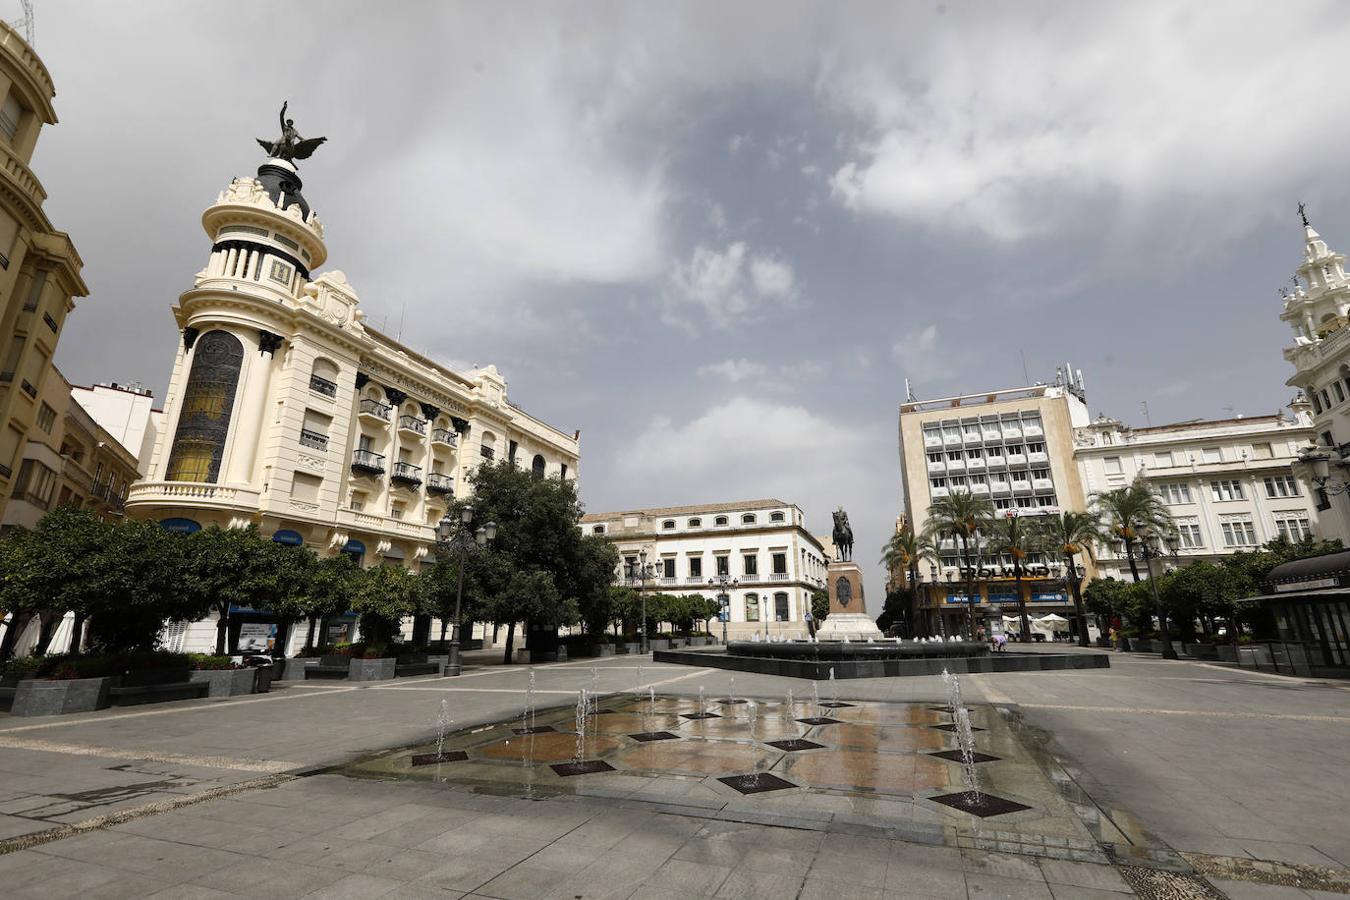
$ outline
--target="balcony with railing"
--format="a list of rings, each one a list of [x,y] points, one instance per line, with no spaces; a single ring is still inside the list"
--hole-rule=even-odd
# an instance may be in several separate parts
[[[453,494],[453,482],[450,476],[440,473],[433,472],[427,474],[426,485],[427,492],[432,494],[447,495]]]
[[[947,497],[949,493],[949,489],[946,487],[933,487],[930,492],[932,497],[936,499]]]
[[[361,400],[358,410],[358,414],[360,417],[372,419],[388,423],[391,411],[391,407],[372,399],[367,398]]]
[[[1009,465],[1026,465],[1028,461],[1026,455],[1023,453],[1008,453],[1005,457]]]
[[[927,465],[927,471],[931,474],[943,474],[946,470],[946,461],[936,461],[938,462],[929,461]]]
[[[1014,478],[1012,482],[1012,488],[1014,493],[1029,493],[1032,489],[1032,485],[1030,479],[1020,478]]]
[[[355,474],[376,475],[385,473],[385,456],[363,448],[354,451],[350,467]]]
[[[783,582],[789,580],[789,573],[785,572],[772,572],[767,576],[769,581],[774,582]]]
[[[706,583],[705,582],[702,576],[689,575],[685,580],[685,584],[688,586],[700,586]]]
[[[966,469],[966,463],[964,459],[952,459],[947,461],[947,469],[951,472],[964,472]]]
[[[994,479],[989,482],[989,486],[992,493],[997,494],[1008,494],[1011,490],[1011,484],[1008,480]]]
[[[453,447],[457,445],[458,436],[457,433],[449,429],[440,428],[432,429],[431,438],[432,443]]]
[[[658,579],[658,583],[662,586],[676,586],[679,582],[679,578],[672,576],[663,576]]]
[[[326,451],[328,444],[328,439],[327,435],[307,429],[301,429],[299,440],[300,444],[305,447],[321,451]]]
[[[330,380],[322,377],[316,374],[311,374],[309,382],[309,389],[314,392],[330,398],[336,397],[337,387],[336,382]]]
[[[1033,478],[1032,483],[1033,489],[1038,492],[1045,492],[1052,491],[1054,487],[1052,479],[1047,478]]]
[[[1038,463],[1046,463],[1048,460],[1048,455],[1044,452],[1029,452],[1027,455],[1028,461],[1033,464]]]
[[[402,461],[394,462],[391,474],[391,480],[413,486],[421,485],[423,481],[422,471],[421,467]]]
[[[426,435],[427,423],[422,420],[410,415],[401,415],[398,420],[398,431],[424,436]]]

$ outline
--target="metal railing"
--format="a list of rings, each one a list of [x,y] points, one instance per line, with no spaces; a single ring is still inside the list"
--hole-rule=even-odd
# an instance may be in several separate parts
[[[453,492],[453,482],[450,476],[440,473],[433,473],[427,474],[426,487],[429,492],[441,493],[448,494]]]
[[[419,434],[425,435],[426,431],[426,422],[410,415],[403,415],[399,417],[398,426],[399,430],[410,430]]]
[[[310,375],[309,386],[310,390],[320,394],[331,398],[336,396],[337,388],[336,382],[330,380],[314,374]]]
[[[372,416],[387,422],[389,418],[391,407],[372,399],[367,398],[360,401],[359,408],[359,414]]]
[[[385,456],[372,451],[361,449],[354,450],[351,464],[352,468],[365,470],[370,472],[381,473],[385,472]]]
[[[317,450],[326,450],[328,443],[328,437],[321,433],[302,428],[299,439],[300,445]]]
[[[449,429],[437,428],[432,431],[431,438],[432,442],[445,444],[451,446],[457,445],[457,434]]]
[[[394,463],[391,474],[391,478],[411,483],[422,484],[422,472],[421,468],[410,463],[399,461]]]

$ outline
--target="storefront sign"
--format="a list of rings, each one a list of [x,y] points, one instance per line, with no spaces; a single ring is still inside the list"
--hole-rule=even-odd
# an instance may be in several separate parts
[[[1278,584],[1273,587],[1276,592],[1298,591],[1339,587],[1339,580],[1333,577],[1302,581],[1293,583]]]
[[[237,647],[241,651],[253,651],[270,649],[275,639],[276,631],[276,625],[267,623],[241,623]]]
[[[1061,604],[1069,602],[1067,596],[1062,592],[1036,592],[1032,594],[1032,602],[1039,603],[1059,603]]]

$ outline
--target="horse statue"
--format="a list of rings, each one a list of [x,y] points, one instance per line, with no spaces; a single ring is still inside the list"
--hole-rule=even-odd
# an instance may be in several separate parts
[[[833,531],[832,538],[836,551],[837,561],[847,561],[851,559],[853,536],[846,511],[841,507],[833,513]]]

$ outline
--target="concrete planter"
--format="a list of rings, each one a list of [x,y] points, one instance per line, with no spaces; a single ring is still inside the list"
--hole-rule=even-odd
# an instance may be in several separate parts
[[[439,674],[444,677],[447,673],[447,668],[449,664],[450,656],[447,654],[444,655],[430,654],[427,657],[428,662],[437,664],[439,668]]]
[[[248,668],[236,670],[194,670],[189,673],[189,681],[196,683],[206,682],[209,686],[208,697],[213,698],[234,696],[255,693],[260,669]],[[270,679],[267,684],[270,688]]]
[[[109,707],[109,690],[113,679],[108,677],[53,681],[34,679],[26,679],[17,684],[11,714],[15,716],[43,716],[92,711]]]
[[[671,649],[671,641],[668,639],[653,639],[648,642],[650,648],[654,651],[659,650],[666,651]]]
[[[514,651],[514,661],[518,664],[531,662],[531,651],[524,648],[519,648]]]
[[[1217,659],[1221,661],[1237,663],[1237,648],[1230,644],[1222,644],[1220,645],[1215,645]]]
[[[1154,643],[1151,639],[1135,638],[1131,638],[1131,650],[1138,652],[1154,652]]]
[[[596,644],[592,645],[592,655],[596,657],[608,657],[616,655],[615,645],[606,643],[602,644]]]
[[[688,639],[688,646],[693,647],[699,647],[706,646],[708,641],[707,637],[692,637]]]
[[[1253,668],[1263,666],[1269,667],[1273,665],[1270,648],[1263,645],[1241,646],[1238,651],[1238,662],[1240,666]]]
[[[390,680],[396,677],[396,658],[358,659],[350,659],[348,681],[363,682],[385,680]]]
[[[636,655],[640,653],[640,644],[637,642],[625,642],[614,646],[618,648],[617,652],[626,655]]]
[[[1194,659],[1209,660],[1215,660],[1219,659],[1216,645],[1212,644],[1194,643],[1185,645],[1185,653]]]
[[[304,669],[319,664],[319,658],[288,658],[279,661],[280,665],[280,671],[279,680],[305,680]]]

